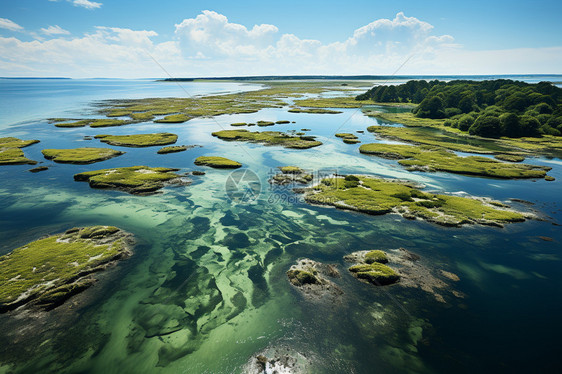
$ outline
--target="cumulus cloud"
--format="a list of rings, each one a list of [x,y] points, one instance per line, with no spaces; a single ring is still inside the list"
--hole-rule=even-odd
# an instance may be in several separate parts
[[[276,26],[265,24],[255,25],[250,30],[241,24],[230,23],[226,17],[213,11],[206,10],[195,18],[186,19],[176,26],[175,32],[179,39],[183,52],[187,58],[199,58],[204,57],[209,58],[220,57],[224,58],[237,57],[253,57],[262,50],[272,45],[277,36],[278,30]]]
[[[20,31],[24,30],[24,28],[16,23],[8,19],[2,18],[0,18],[0,28],[5,29],[12,31]]]
[[[53,25],[55,26],[50,26],[46,28],[41,28],[41,32],[44,34],[49,35],[68,35],[71,33],[57,25]]]
[[[114,27],[95,27],[93,32],[77,37],[54,38],[47,40],[22,41],[17,38],[0,38],[0,75],[42,75],[84,77],[100,76],[111,77],[156,77],[165,75],[160,66],[175,76],[289,75],[302,74],[365,74],[382,75],[391,74],[402,67],[398,74],[462,74],[561,73],[562,59],[562,47],[482,51],[470,51],[457,44],[452,36],[436,34],[432,25],[422,20],[399,13],[392,19],[378,19],[349,33],[347,38],[329,43],[308,39],[302,39],[293,34],[281,34],[275,25],[260,24],[249,27],[229,21],[226,16],[212,11],[204,11],[193,18],[187,18],[175,26],[175,38],[158,43],[153,40],[159,34],[150,30],[136,30]]]

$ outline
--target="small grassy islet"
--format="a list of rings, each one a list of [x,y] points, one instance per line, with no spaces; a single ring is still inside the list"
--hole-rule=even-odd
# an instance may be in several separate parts
[[[95,138],[105,143],[116,146],[133,147],[144,147],[173,144],[177,141],[177,135],[170,133],[155,133],[151,134],[120,135],[96,135]]]
[[[83,164],[88,164],[107,160],[124,154],[124,152],[115,150],[108,148],[93,148],[85,147],[87,148],[65,149],[46,149],[42,150],[42,153],[46,159],[60,163]]]
[[[215,156],[200,156],[194,160],[195,165],[202,166],[207,166],[215,168],[225,168],[230,169],[235,168],[239,168],[243,165],[236,161],[231,160],[223,157]]]
[[[179,177],[179,175],[175,173],[178,169],[159,167],[154,168],[145,166],[135,166],[131,167],[126,167],[110,169],[105,169],[75,174],[74,181],[88,181],[91,188],[110,189],[118,189],[133,194],[147,194],[155,192],[165,186],[163,182],[168,182]]]
[[[286,148],[305,149],[322,145],[322,142],[314,140],[312,137],[298,136],[292,136],[285,133],[273,131],[253,132],[246,130],[224,130],[211,133],[220,139],[228,141],[244,141],[260,143],[268,145],[279,145]]]

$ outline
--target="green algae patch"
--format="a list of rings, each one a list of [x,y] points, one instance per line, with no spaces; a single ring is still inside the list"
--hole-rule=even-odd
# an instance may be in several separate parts
[[[322,142],[314,140],[315,139],[311,137],[297,136],[293,136],[285,133],[273,131],[253,132],[246,130],[222,130],[217,132],[213,132],[212,135],[226,141],[244,141],[260,143],[268,145],[279,145],[286,148],[305,149],[322,145]]]
[[[327,109],[317,108],[293,108],[288,110],[288,112],[293,113],[298,113],[319,114],[338,114],[343,113],[340,111],[336,111]]]
[[[462,197],[427,193],[419,190],[417,185],[408,181],[361,176],[347,176],[346,178],[336,177],[323,179],[318,185],[305,189],[304,200],[312,204],[333,206],[340,209],[351,210],[373,215],[392,213],[399,214],[408,219],[420,219],[446,226],[459,226],[463,224],[477,224],[501,226],[505,223],[518,222],[524,221],[527,217],[522,213],[510,209],[506,206],[499,207],[492,204],[487,199]]]
[[[164,154],[181,152],[185,151],[190,147],[183,145],[181,146],[170,146],[164,147],[157,151],[158,154]]]
[[[90,275],[105,268],[110,264],[131,254],[132,235],[112,226],[93,226],[84,228],[74,228],[62,234],[55,235],[35,241],[14,250],[10,253],[0,257],[0,312],[5,312],[26,304],[39,306],[47,309],[51,309],[61,304],[72,295],[83,290],[92,284],[94,280]]]
[[[398,159],[400,164],[406,167],[410,170],[425,171],[440,171],[475,176],[481,176],[497,178],[543,178],[551,168],[525,164],[518,164],[502,162],[487,157],[475,156],[461,157],[446,149],[426,146],[418,146],[391,144],[374,143],[362,145],[358,150],[364,154],[368,154],[390,159]]]
[[[75,174],[74,181],[88,181],[91,188],[108,189],[118,189],[133,194],[148,194],[153,193],[164,187],[166,182],[171,183],[178,180],[179,175],[174,172],[179,170],[177,169],[159,167],[153,168],[145,166],[128,167],[109,169],[105,169]]]
[[[188,121],[194,117],[192,117],[186,114],[173,114],[171,115],[165,116],[164,118],[155,120],[154,122],[161,123],[182,123]]]
[[[177,141],[177,135],[170,133],[155,133],[151,134],[120,135],[96,135],[95,138],[105,143],[116,146],[133,147],[144,147],[173,144]]]
[[[370,283],[381,286],[396,283],[400,278],[398,274],[394,270],[388,266],[377,262],[373,262],[369,264],[361,264],[352,266],[348,269],[355,277],[359,279],[364,280]]]
[[[10,165],[29,164],[33,165],[37,163],[37,162],[29,159],[25,157],[24,153],[21,149],[17,148],[0,148],[0,165]]]
[[[52,160],[59,163],[84,164],[88,164],[103,161],[124,154],[124,152],[115,150],[108,148],[78,148],[74,149],[48,149],[42,150],[42,153],[46,159]]]
[[[231,160],[223,157],[213,156],[201,156],[194,161],[195,165],[202,166],[207,166],[215,168],[226,168],[230,169],[234,168],[238,168],[242,166],[242,164],[236,161]]]

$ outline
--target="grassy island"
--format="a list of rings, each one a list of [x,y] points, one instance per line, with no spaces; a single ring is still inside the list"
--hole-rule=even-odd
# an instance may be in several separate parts
[[[77,148],[75,149],[48,149],[42,150],[42,153],[46,159],[52,160],[59,163],[88,164],[103,161],[124,154],[124,152],[115,150],[108,148]]]
[[[94,281],[90,274],[103,269],[113,262],[131,255],[132,235],[112,226],[92,226],[71,229],[62,234],[55,235],[29,243],[0,258],[0,313],[5,312],[26,304],[38,306],[47,309],[51,309],[61,304],[71,296],[89,287]]]
[[[177,135],[170,133],[155,133],[151,134],[122,135],[96,135],[95,138],[105,143],[116,146],[133,147],[144,147],[173,144],[177,141]]]
[[[84,120],[79,120],[72,122],[61,122],[57,121],[55,124],[56,127],[65,128],[82,127],[89,126],[93,128],[109,127],[126,125],[132,123],[131,121],[122,120],[116,119],[82,119]]]
[[[294,104],[301,107],[318,108],[359,108],[365,105],[365,102],[356,100],[356,98],[352,96],[347,96],[343,97],[321,98],[310,98],[298,100],[295,100]]]
[[[236,161],[231,160],[223,157],[213,156],[201,156],[194,161],[195,165],[202,166],[207,166],[215,168],[226,168],[230,169],[235,168],[239,168],[243,165]]]
[[[400,164],[406,167],[410,170],[427,171],[441,171],[467,175],[492,177],[495,178],[543,178],[551,168],[524,164],[517,164],[502,162],[490,158],[479,156],[475,156],[461,157],[446,149],[427,146],[418,146],[391,144],[374,143],[372,144],[364,144],[358,149],[361,153],[374,155],[385,158],[392,159],[398,159]]]
[[[220,139],[228,141],[244,141],[260,143],[268,145],[279,145],[286,148],[305,149],[322,145],[322,142],[314,140],[312,137],[296,136],[292,136],[285,133],[273,131],[256,132],[252,132],[245,130],[224,130],[211,133]]]
[[[110,189],[118,189],[133,194],[147,194],[155,192],[164,187],[165,183],[176,179],[180,176],[175,173],[179,169],[165,168],[161,167],[153,168],[145,166],[134,166],[132,167],[127,167],[111,169],[105,169],[81,173],[74,175],[74,180],[79,181],[88,181],[91,188]]]
[[[39,140],[23,140],[13,137],[4,137],[0,139],[0,165],[36,164],[37,162],[29,159],[25,157],[24,152],[19,148],[23,148],[39,142]]]
[[[339,111],[336,111],[327,109],[317,108],[292,108],[288,110],[288,112],[293,113],[299,113],[318,114],[339,114],[343,112]]]
[[[157,151],[158,154],[164,154],[181,152],[185,151],[191,147],[183,145],[181,146],[172,146],[164,147]]]
[[[155,120],[154,122],[161,123],[182,123],[187,121],[193,118],[188,115],[184,114],[172,114],[174,115],[170,115],[163,117],[165,118]]]
[[[408,219],[414,219],[418,218],[446,226],[459,226],[465,224],[479,224],[501,226],[505,223],[525,221],[525,215],[507,208],[504,204],[481,199],[426,193],[419,190],[416,185],[406,181],[362,176],[349,175],[344,178],[340,177],[326,178],[319,184],[305,190],[304,200],[312,204],[329,205],[341,209],[351,210],[374,215],[397,213]]]

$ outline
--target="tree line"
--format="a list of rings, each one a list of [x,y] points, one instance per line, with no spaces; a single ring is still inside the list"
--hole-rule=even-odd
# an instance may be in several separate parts
[[[562,136],[562,89],[547,81],[533,84],[505,79],[484,81],[456,80],[447,82],[435,80],[412,80],[400,85],[385,85],[377,86],[364,93],[357,96],[356,100],[364,101],[368,100],[384,103],[415,103],[419,105],[411,111],[418,118],[446,119],[444,124],[482,137],[520,137],[524,136],[537,137],[544,134]]]

